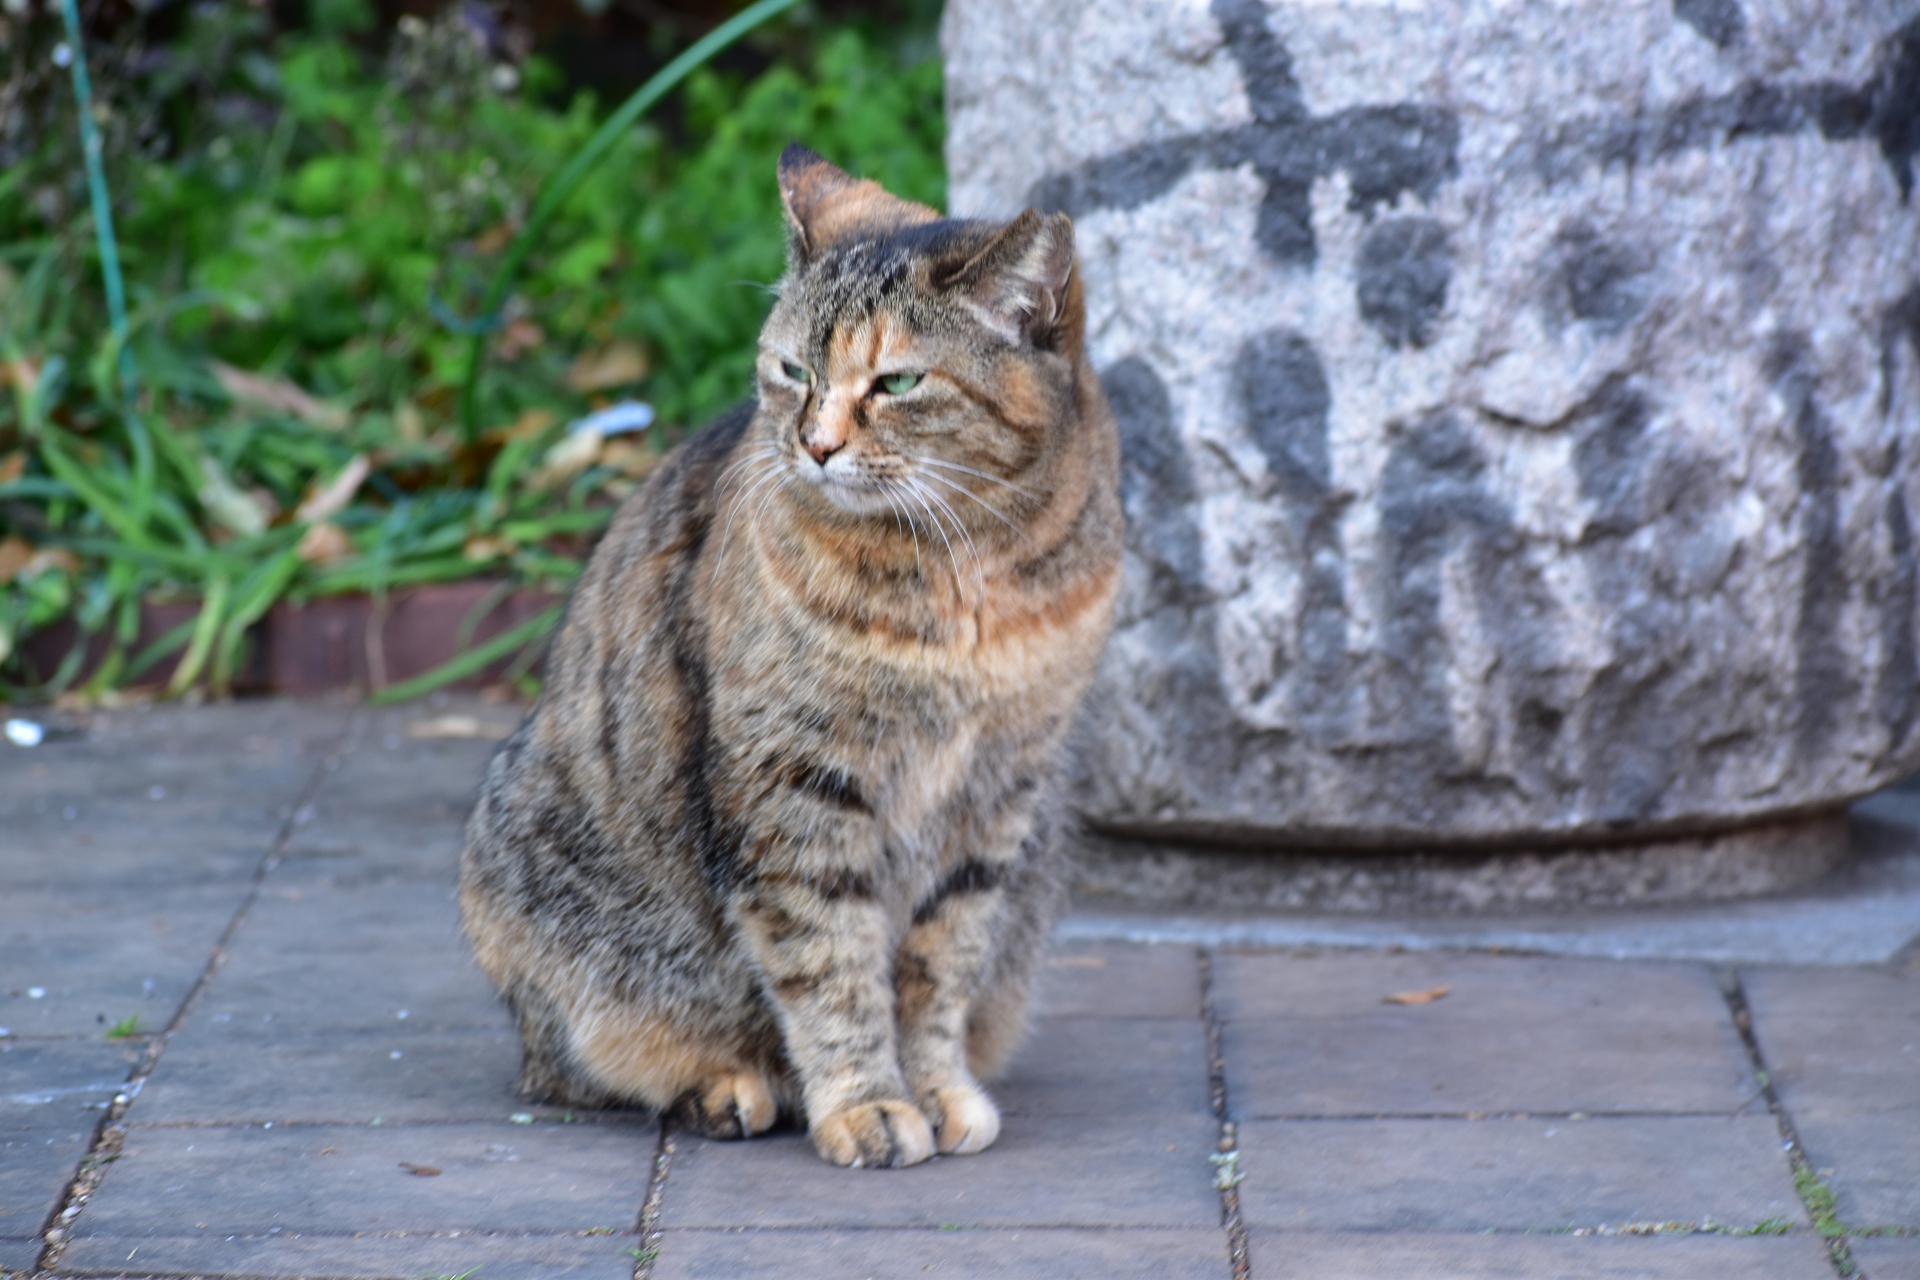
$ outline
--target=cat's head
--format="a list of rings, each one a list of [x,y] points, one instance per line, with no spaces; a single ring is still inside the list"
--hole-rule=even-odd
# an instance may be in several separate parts
[[[897,198],[872,181],[855,179],[803,147],[788,146],[778,174],[789,225],[789,265],[760,341],[757,372],[759,444],[786,474],[789,489],[824,513],[916,521],[921,528],[1018,526],[1050,486],[1050,470],[1073,449],[1089,379],[1082,377],[1084,315],[1069,218],[1028,211],[1008,223],[944,218],[931,208]]]

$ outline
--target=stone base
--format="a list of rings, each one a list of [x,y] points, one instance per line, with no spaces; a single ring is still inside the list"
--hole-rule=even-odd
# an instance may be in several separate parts
[[[1618,846],[1502,851],[1314,851],[1188,846],[1126,841],[1087,832],[1081,836],[1076,888],[1092,900],[1089,904],[1140,902],[1170,906],[1350,914],[1495,914],[1598,907],[1639,907],[1738,899],[1783,892],[1806,885],[1840,866],[1851,850],[1845,811],[1828,814],[1715,835]]]

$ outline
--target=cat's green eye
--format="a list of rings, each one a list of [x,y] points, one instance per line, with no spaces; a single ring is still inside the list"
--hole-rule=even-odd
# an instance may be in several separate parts
[[[879,379],[879,385],[887,394],[896,396],[905,394],[920,383],[926,375],[917,372],[887,374]]]
[[[807,384],[811,382],[811,372],[799,364],[789,361],[782,361],[781,366],[782,371],[789,379],[802,384]]]

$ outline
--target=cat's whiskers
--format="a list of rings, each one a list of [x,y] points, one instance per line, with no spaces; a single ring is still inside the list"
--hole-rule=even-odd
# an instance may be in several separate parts
[[[876,482],[890,507],[894,512],[897,528],[902,527],[902,507],[904,499],[898,497],[898,488],[892,480],[882,477],[875,477]],[[925,573],[921,558],[916,526],[909,511],[904,516],[904,531],[908,533],[912,541],[916,565],[916,572],[924,581]]]
[[[928,474],[923,478],[948,486],[978,504],[1003,523],[1032,548],[1038,549],[1026,532],[1000,511],[961,484],[937,475]]]
[[[911,461],[928,466],[957,471],[984,479],[1011,490],[1020,496],[1038,505],[1042,500],[1028,490],[1001,477],[957,463],[924,455],[908,455]]]
[[[955,531],[962,539],[963,547],[967,551],[978,589],[983,593],[985,588],[984,575],[977,547],[954,509],[937,493],[925,488],[918,477],[909,477],[908,482],[914,492],[920,496],[930,515],[934,517],[936,527],[946,540],[945,525],[934,514],[933,507],[937,507],[953,520]],[[956,560],[953,564],[957,589],[965,596],[965,582]],[[948,538],[947,543],[951,561],[953,557],[952,542]]]
[[[734,522],[742,508],[751,506],[751,499],[771,483],[780,480],[784,460],[776,446],[765,446],[766,453],[742,461],[766,464],[764,469],[753,475],[752,480],[743,491],[739,491],[730,506],[719,547],[718,555],[724,558]]]
[[[946,533],[944,526],[927,500],[927,495],[910,476],[902,491],[903,497],[909,499],[925,513],[929,523],[945,545],[957,588],[964,594],[964,584],[952,543]]]

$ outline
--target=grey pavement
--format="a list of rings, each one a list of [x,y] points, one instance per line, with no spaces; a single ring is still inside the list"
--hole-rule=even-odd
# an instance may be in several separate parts
[[[1601,1277],[1920,1280],[1920,794],[1890,793],[1859,806],[1860,864],[1795,898],[1712,908],[1483,922],[1072,913],[1041,982],[1033,1033],[997,1094],[1007,1119],[990,1152],[887,1173],[829,1168],[792,1130],[745,1143],[707,1143],[633,1112],[569,1113],[514,1097],[518,1049],[509,1019],[459,938],[453,888],[460,822],[485,758],[517,710],[459,699],[383,711],[281,701],[98,714],[76,734],[0,755],[0,1269],[63,1276],[684,1280],[745,1277],[1340,1278]]]

